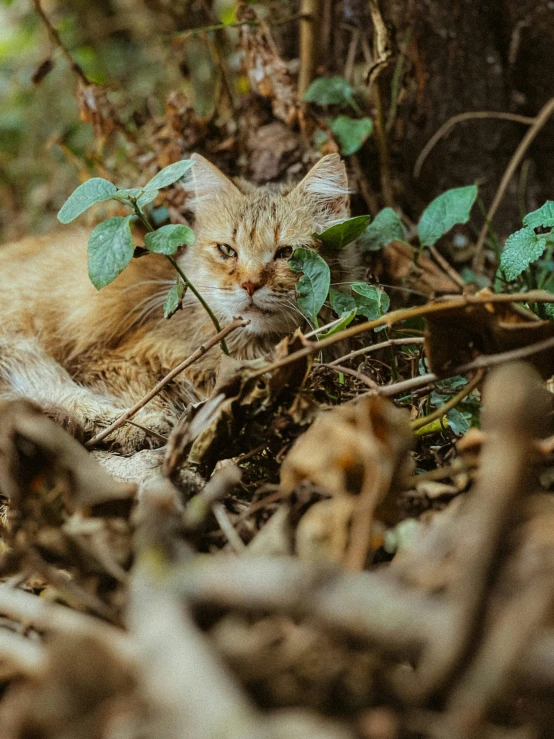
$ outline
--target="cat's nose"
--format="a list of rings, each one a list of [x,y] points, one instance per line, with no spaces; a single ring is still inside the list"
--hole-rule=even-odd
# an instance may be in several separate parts
[[[241,286],[247,293],[251,298],[255,292],[263,286],[260,282],[246,281],[241,284]]]

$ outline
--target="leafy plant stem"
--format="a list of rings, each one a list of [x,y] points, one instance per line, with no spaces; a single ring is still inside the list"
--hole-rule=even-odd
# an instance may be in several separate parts
[[[217,318],[207,303],[192,283],[179,266],[174,258],[169,255],[165,255],[184,283],[196,297],[209,316],[217,332],[221,332],[221,327]],[[137,217],[148,231],[153,233],[154,229],[140,208],[137,204],[136,200],[131,200],[134,212]],[[226,355],[230,356],[229,350],[223,337],[220,342],[221,349]]]

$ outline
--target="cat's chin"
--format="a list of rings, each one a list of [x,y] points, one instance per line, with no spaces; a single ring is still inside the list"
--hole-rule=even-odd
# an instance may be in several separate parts
[[[266,336],[284,336],[291,332],[297,327],[289,317],[284,317],[282,312],[262,310],[256,307],[251,307],[240,312],[241,317],[250,321],[245,330],[249,333],[259,337]]]

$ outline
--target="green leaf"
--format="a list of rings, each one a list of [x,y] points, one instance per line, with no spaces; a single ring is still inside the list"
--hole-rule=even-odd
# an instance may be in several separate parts
[[[392,241],[398,240],[403,241],[406,236],[404,227],[399,217],[392,208],[388,207],[379,212],[360,238],[359,242],[360,248],[364,251],[378,251]]]
[[[186,285],[179,280],[169,291],[163,306],[164,314],[164,318],[170,318],[176,311],[182,307],[182,299],[186,291]]]
[[[370,220],[370,216],[358,216],[334,225],[323,232],[318,234],[314,232],[313,236],[323,243],[327,247],[331,248],[338,251],[348,244],[355,240],[364,232],[368,225]]]
[[[334,326],[327,331],[323,333],[319,334],[319,339],[326,338],[341,331],[349,325],[357,314],[356,307],[354,309],[341,315],[341,320]]]
[[[459,223],[466,223],[469,219],[470,213],[477,196],[477,185],[472,185],[448,190],[433,200],[423,213],[418,225],[418,235],[422,246],[430,246],[435,244],[441,236],[447,232],[455,225]]]
[[[182,160],[165,167],[161,170],[143,187],[144,191],[149,190],[160,189],[168,186],[179,180],[193,166],[194,162],[193,160]]]
[[[140,208],[154,201],[159,194],[159,190],[153,190],[149,189],[144,192],[136,201],[138,207]]]
[[[388,295],[382,290],[373,285],[359,282],[351,285],[352,292],[356,293],[355,300],[358,313],[364,316],[369,320],[373,320],[378,318],[386,312],[390,305],[390,300]]]
[[[449,422],[449,426],[454,433],[458,435],[463,435],[468,431],[471,426],[472,418],[472,413],[454,408],[447,412],[447,417]]]
[[[322,106],[327,105],[354,104],[357,108],[353,96],[354,90],[344,77],[337,76],[326,78],[319,78],[314,80],[310,85],[304,96],[304,101],[315,103]]]
[[[340,316],[347,314],[356,309],[356,302],[353,297],[333,287],[330,287],[329,292],[329,301],[332,309]]]
[[[546,242],[535,234],[532,228],[528,227],[515,232],[507,239],[500,257],[500,266],[504,272],[506,279],[510,281],[516,279],[528,266],[542,255],[546,247]]]
[[[371,118],[367,117],[359,119],[354,119],[345,115],[341,115],[336,118],[328,120],[331,129],[336,136],[343,156],[349,156],[358,151],[373,131],[373,122]]]
[[[112,183],[102,178],[91,178],[79,186],[70,196],[66,201],[60,210],[57,217],[61,223],[66,224],[72,221],[94,204],[111,199],[117,190],[116,186]]]
[[[523,220],[523,225],[532,229],[539,227],[554,227],[554,201],[547,201],[542,207],[526,215]],[[544,234],[545,236],[550,234]]]
[[[130,228],[131,215],[125,217],[117,216],[100,223],[91,233],[88,244],[88,270],[91,281],[96,288],[100,289],[111,283],[130,262],[134,252],[134,244]]]
[[[546,303],[548,304],[544,304],[544,308],[546,316],[553,321],[554,317],[554,304],[550,304]]]
[[[165,225],[157,230],[146,234],[144,238],[146,248],[153,252],[161,254],[170,255],[174,254],[178,251],[179,247],[185,244],[190,244],[194,242],[194,233],[189,227],[182,225]]]
[[[302,247],[296,249],[288,263],[290,268],[296,272],[303,272],[302,276],[296,285],[297,301],[300,308],[304,310],[312,321],[316,320],[317,316],[327,297],[330,284],[330,269],[324,259],[315,251]]]

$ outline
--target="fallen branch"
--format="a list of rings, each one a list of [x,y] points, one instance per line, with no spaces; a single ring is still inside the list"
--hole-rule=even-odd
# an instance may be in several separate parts
[[[468,112],[461,114],[455,115],[445,122],[429,140],[420,153],[414,165],[413,173],[414,179],[420,176],[422,167],[427,157],[438,142],[450,132],[458,123],[469,120],[482,119],[497,119],[511,121],[527,125],[532,125],[536,119],[532,117],[509,113],[488,111],[479,111],[475,112]]]
[[[437,300],[414,308],[397,310],[373,320],[349,327],[318,342],[310,342],[302,348],[281,359],[267,365],[252,373],[249,377],[258,377],[295,362],[299,359],[313,355],[326,348],[338,342],[343,341],[381,326],[391,327],[395,324],[416,317],[422,317],[435,313],[463,308],[469,305],[476,305],[500,303],[532,302],[543,303],[554,303],[554,294],[540,290],[525,293],[503,294],[487,294],[465,295],[453,298]],[[540,342],[545,344],[544,348],[537,343],[537,349],[530,354],[551,347],[544,342]],[[466,369],[474,369],[480,366],[469,363]],[[525,351],[528,347],[523,347],[515,352]],[[512,354],[506,351],[506,355]],[[528,356],[525,352],[522,356]],[[516,358],[521,358],[519,354]]]
[[[85,445],[88,449],[95,446],[101,441],[124,424],[160,392],[169,382],[199,359],[210,349],[220,342],[227,336],[238,328],[248,325],[249,321],[240,318],[236,318],[227,326],[202,345],[186,359],[169,372],[165,377],[156,384],[152,390],[108,427],[103,430],[91,439]]]

